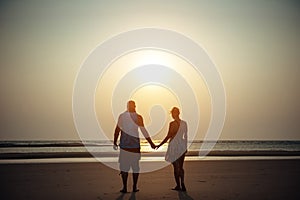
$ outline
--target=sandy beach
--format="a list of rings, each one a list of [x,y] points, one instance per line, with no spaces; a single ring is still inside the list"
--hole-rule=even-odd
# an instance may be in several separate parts
[[[50,199],[96,199],[94,200],[106,199],[130,200],[139,199],[208,199],[300,199],[299,187],[300,183],[300,160],[221,160],[219,161],[189,161],[185,162],[187,193],[170,190],[174,185],[172,170],[172,166],[168,166],[160,170],[154,172],[141,174],[139,181],[139,192],[122,194],[118,191],[121,187],[121,180],[119,176],[119,172],[97,162],[87,163],[41,163],[19,164],[0,164],[1,190],[1,199]],[[131,189],[131,175],[129,181],[129,192]]]

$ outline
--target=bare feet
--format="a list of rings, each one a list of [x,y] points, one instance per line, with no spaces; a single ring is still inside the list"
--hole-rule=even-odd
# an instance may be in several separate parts
[[[127,193],[127,189],[123,188],[123,189],[119,191],[122,193]]]
[[[174,187],[176,188],[172,188],[172,190],[180,191],[182,189],[178,186]]]
[[[133,187],[133,192],[138,192],[139,190],[140,189],[134,188]]]

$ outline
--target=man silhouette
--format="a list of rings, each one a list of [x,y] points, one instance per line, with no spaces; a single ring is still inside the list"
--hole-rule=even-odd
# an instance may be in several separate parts
[[[131,167],[133,174],[132,172],[133,180],[133,192],[139,191],[137,188],[137,184],[139,173],[140,168],[139,167],[139,161],[141,156],[140,151],[140,141],[138,129],[139,128],[146,139],[149,143],[153,149],[157,147],[155,145],[152,141],[146,129],[145,129],[142,116],[136,113],[136,109],[135,102],[131,100],[127,104],[127,111],[124,112],[119,116],[117,125],[116,126],[114,136],[114,149],[118,149],[117,140],[121,131],[120,141],[120,145],[119,143],[120,148],[119,161],[122,180],[123,184],[123,188],[119,191],[126,194],[127,190],[127,185],[128,173]]]

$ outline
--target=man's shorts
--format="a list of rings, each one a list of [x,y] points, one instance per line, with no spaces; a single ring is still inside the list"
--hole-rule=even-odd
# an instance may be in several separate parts
[[[133,173],[139,173],[140,169],[139,165],[139,161],[141,157],[141,155],[139,151],[137,152],[131,152],[120,148],[119,161],[120,167],[120,171],[127,172],[129,172],[131,167]]]

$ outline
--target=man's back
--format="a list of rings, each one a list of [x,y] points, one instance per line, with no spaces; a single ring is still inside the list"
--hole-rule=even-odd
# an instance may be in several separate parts
[[[138,128],[139,127],[137,123],[138,118],[138,114],[135,112],[131,112],[125,111],[127,112],[122,113],[119,118],[118,125],[120,128],[121,129],[120,146],[122,149],[133,148],[140,148],[140,142]]]

